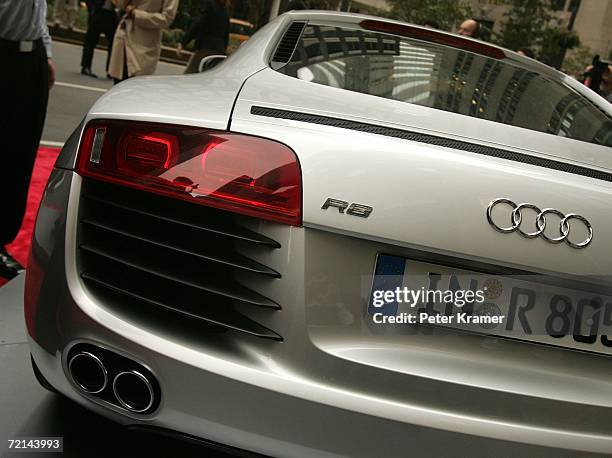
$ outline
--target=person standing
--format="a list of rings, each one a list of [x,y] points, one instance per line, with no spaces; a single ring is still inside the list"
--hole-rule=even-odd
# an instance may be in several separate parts
[[[177,54],[179,55],[184,47],[194,40],[196,50],[189,61],[185,71],[186,74],[198,72],[199,64],[203,58],[212,55],[226,54],[226,50],[229,42],[230,25],[229,8],[229,1],[225,0],[204,0],[199,15],[186,32],[182,40],[177,46]]]
[[[54,24],[56,27],[60,25],[66,27],[70,30],[73,28],[78,10],[79,5],[78,0],[55,0],[53,16]]]
[[[179,0],[113,0],[116,6],[125,13],[120,22],[114,38],[109,68],[109,73],[116,83],[134,76],[149,75],[155,72],[161,52],[161,39],[162,29],[166,28],[173,22],[178,8]]]
[[[49,90],[55,81],[55,68],[52,58],[51,40],[46,22],[47,5],[45,0],[0,0],[0,59],[4,69],[0,74],[0,92],[2,96],[2,110],[0,110],[0,137],[3,141],[0,156],[4,173],[0,182],[0,195],[2,199],[0,206],[0,275],[9,278],[17,274],[21,267],[7,252],[5,247],[15,238],[20,228],[25,212],[29,185],[46,115]]]
[[[583,82],[583,84],[601,96],[609,102],[612,103],[612,65],[600,61],[599,56],[596,56],[593,64],[588,66],[585,70]]]
[[[81,65],[81,73],[95,78],[98,76],[92,72],[91,68],[95,49],[97,45],[101,33],[103,33],[108,43],[108,51],[106,65],[106,73],[108,74],[111,55],[114,37],[117,25],[117,17],[114,5],[111,0],[87,0],[88,12],[88,25],[82,54]]]

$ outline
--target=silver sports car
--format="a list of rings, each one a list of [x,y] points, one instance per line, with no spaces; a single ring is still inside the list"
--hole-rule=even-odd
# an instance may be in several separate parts
[[[260,30],[232,56],[197,75],[138,78],[118,85],[95,104],[64,147],[49,182],[38,215],[26,285],[25,312],[35,374],[41,384],[98,413],[130,427],[210,441],[247,452],[280,457],[531,456],[581,456],[612,453],[612,105],[573,79],[536,61],[481,41],[385,19],[344,13],[303,11],[284,14]]]

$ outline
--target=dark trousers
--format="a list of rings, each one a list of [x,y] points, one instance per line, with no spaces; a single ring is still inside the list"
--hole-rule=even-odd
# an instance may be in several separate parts
[[[46,52],[40,39],[32,52],[20,52],[16,46],[4,41],[0,41],[0,61],[3,69],[0,73],[0,92],[2,99],[0,114],[0,134],[3,144],[0,150],[0,159],[2,164],[0,180],[0,247],[10,243],[18,233],[25,211],[29,185],[45,119],[49,92],[48,85],[48,66]]]
[[[106,64],[107,73],[111,55],[113,40],[117,25],[117,18],[114,11],[104,9],[100,9],[89,15],[88,22],[88,26],[85,38],[81,63],[81,68],[91,68],[93,59],[94,51],[97,45],[100,35],[103,34],[108,42],[108,52]]]

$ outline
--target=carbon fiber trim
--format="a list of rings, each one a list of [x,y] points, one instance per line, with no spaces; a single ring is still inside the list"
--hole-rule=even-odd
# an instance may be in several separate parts
[[[257,106],[252,106],[250,111],[253,115],[298,121],[370,133],[440,146],[473,153],[560,171],[605,181],[612,182],[612,174],[584,167],[507,150],[485,146],[473,143],[399,129],[385,127],[372,124],[358,122],[337,118],[277,109]]]

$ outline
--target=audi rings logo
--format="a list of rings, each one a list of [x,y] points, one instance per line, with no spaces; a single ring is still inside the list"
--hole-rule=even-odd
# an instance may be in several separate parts
[[[589,221],[582,216],[574,213],[564,214],[558,210],[551,208],[541,209],[534,205],[529,203],[525,203],[517,204],[510,200],[505,198],[499,198],[491,201],[487,208],[487,220],[492,227],[499,232],[504,233],[508,233],[517,232],[524,237],[529,238],[541,237],[550,243],[557,244],[563,242],[574,248],[579,249],[584,248],[590,244],[593,239],[593,229]],[[510,225],[506,226],[498,225],[493,219],[492,211],[498,204],[506,204],[512,208],[509,218]],[[522,209],[531,209],[537,213],[535,220],[535,232],[526,232],[520,227],[523,220]],[[559,237],[549,237],[545,233],[547,223],[546,216],[550,214],[555,215],[562,219],[559,224]],[[586,228],[588,232],[588,236],[580,243],[576,243],[569,238],[572,224],[583,224]]]

